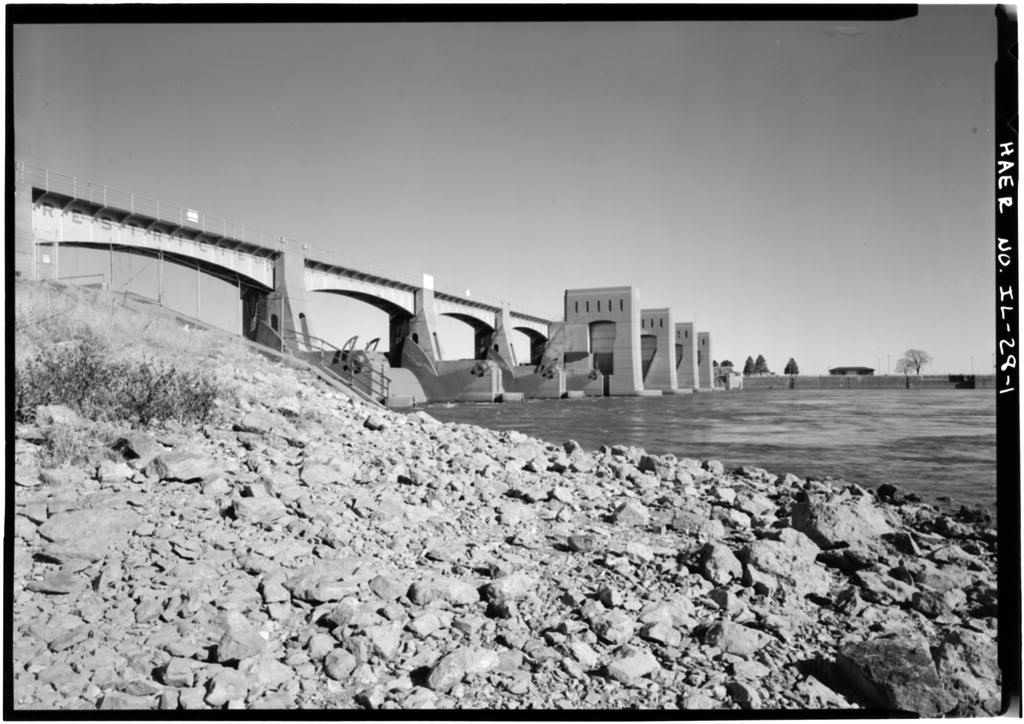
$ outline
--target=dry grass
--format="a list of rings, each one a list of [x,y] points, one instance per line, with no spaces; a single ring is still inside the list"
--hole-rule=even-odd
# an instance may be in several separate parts
[[[233,368],[251,360],[252,352],[236,337],[184,326],[158,308],[143,314],[127,305],[123,296],[99,290],[37,282],[17,281],[15,289],[15,381],[16,415],[19,420],[31,421],[37,404],[65,404],[89,418],[141,424],[163,419],[191,422],[208,420],[218,404],[234,398]]]
[[[125,297],[115,293],[88,288],[18,280],[15,289],[15,310],[16,354],[19,359],[38,355],[42,349],[48,350],[56,343],[88,337],[102,348],[112,359],[167,358],[196,363],[215,358],[243,361],[250,353],[243,343],[226,335],[194,328],[186,330],[169,314],[163,314],[155,307],[152,314],[142,314],[126,304]]]

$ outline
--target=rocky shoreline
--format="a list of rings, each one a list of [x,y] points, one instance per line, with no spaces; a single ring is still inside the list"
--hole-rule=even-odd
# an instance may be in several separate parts
[[[908,499],[890,485],[872,491],[839,481],[805,480],[750,467],[727,471],[717,462],[651,455],[638,448],[613,446],[589,452],[570,440],[554,445],[516,433],[438,422],[425,413],[388,412],[348,397],[310,374],[253,356],[252,362],[230,370],[242,393],[222,404],[216,424],[119,429],[107,456],[92,465],[41,468],[40,427],[96,425],[59,406],[42,409],[34,425],[17,425],[14,444],[13,711],[147,709],[568,709],[807,710],[865,708],[911,711],[926,716],[995,714],[1001,700],[996,647],[996,535],[985,513],[964,509],[954,516]]]

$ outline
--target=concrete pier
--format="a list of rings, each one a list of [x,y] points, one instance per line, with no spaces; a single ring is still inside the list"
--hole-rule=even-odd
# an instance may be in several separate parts
[[[674,394],[678,391],[675,336],[675,325],[671,308],[642,309],[641,316],[641,352],[644,386],[646,390],[659,390],[666,394]]]
[[[714,378],[712,362],[713,363],[711,343],[711,337],[709,332],[697,332],[697,349],[698,363],[697,367],[699,388],[702,390],[713,390],[717,386]]]
[[[605,395],[634,395],[643,391],[642,366],[640,356],[640,300],[635,286],[614,287],[566,290],[565,295],[565,320],[567,325],[582,326],[586,329],[587,347],[576,352],[589,352],[592,356],[594,368],[605,375]],[[579,333],[572,335],[573,339],[578,339]]]
[[[675,347],[677,371],[677,384],[680,392],[691,392],[699,388],[699,382],[697,372],[697,339],[693,322],[681,322],[675,324]]]

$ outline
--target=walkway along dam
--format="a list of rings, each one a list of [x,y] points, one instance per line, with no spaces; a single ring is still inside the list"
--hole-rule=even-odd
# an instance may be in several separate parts
[[[711,334],[697,331],[692,322],[676,322],[670,308],[642,309],[637,288],[628,286],[565,290],[563,319],[553,320],[511,307],[437,289],[428,273],[417,279],[340,259],[337,255],[282,236],[273,236],[202,213],[18,162],[15,168],[15,274],[22,278],[97,286],[164,306],[178,313],[310,362],[369,398],[396,407],[427,401],[502,401],[594,395],[660,395],[718,389],[712,369]],[[308,311],[312,294],[338,294],[387,312],[390,329],[385,347],[378,338],[361,345],[356,338],[328,340],[315,335],[318,327]],[[475,354],[472,359],[443,360],[437,329],[440,315],[457,319],[472,328]],[[530,360],[517,360],[511,338],[518,333],[529,338]]]

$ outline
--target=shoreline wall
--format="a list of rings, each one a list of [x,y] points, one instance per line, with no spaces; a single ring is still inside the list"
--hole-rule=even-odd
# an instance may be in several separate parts
[[[797,375],[792,378],[787,375],[767,376],[745,376],[743,380],[743,388],[748,390],[767,389],[792,389],[797,389],[906,389],[908,378],[910,389],[956,389],[956,383],[950,382],[948,375],[926,375],[905,377],[901,375],[853,376],[835,375],[812,376],[808,375]],[[975,389],[995,389],[995,375],[975,375]]]

